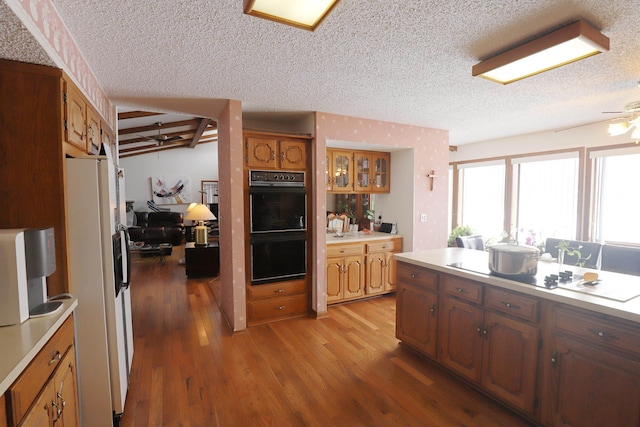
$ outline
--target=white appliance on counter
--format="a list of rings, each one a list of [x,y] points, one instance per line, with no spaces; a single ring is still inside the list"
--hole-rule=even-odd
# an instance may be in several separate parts
[[[109,426],[118,425],[124,409],[133,354],[133,339],[130,292],[128,286],[130,268],[127,229],[119,223],[120,212],[119,199],[124,205],[124,195],[119,195],[118,188],[122,173],[116,173],[112,158],[108,155],[66,159],[67,228],[70,277],[70,291],[79,299],[75,315],[78,384],[81,426]]]

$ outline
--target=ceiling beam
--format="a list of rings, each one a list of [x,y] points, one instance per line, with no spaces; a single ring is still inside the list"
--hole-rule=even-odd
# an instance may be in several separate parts
[[[161,115],[165,113],[150,112],[140,111],[132,111],[130,112],[126,112],[118,113],[118,120],[122,120],[134,118],[146,117],[150,116]]]
[[[204,132],[211,121],[211,119],[207,118],[201,118],[200,123],[194,133],[192,140],[188,146],[190,148],[194,148],[198,143]]]
[[[151,125],[143,126],[123,129],[120,129],[118,133],[120,135],[125,135],[129,134],[157,130],[160,128],[155,124]],[[199,121],[198,119],[194,119],[188,120],[166,123],[162,123],[160,127],[161,131],[163,129],[179,127],[186,126],[192,126],[194,127],[198,125]]]

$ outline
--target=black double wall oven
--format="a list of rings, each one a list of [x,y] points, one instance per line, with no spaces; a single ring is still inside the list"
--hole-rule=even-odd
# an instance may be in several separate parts
[[[256,285],[300,278],[306,276],[307,254],[307,239],[306,235],[307,215],[307,203],[304,172],[272,171],[264,171],[250,170],[249,175],[251,267],[251,284]]]

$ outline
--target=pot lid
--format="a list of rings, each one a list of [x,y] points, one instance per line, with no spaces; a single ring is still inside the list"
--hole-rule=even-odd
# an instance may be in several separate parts
[[[508,243],[499,243],[489,246],[488,249],[490,250],[509,253],[514,253],[539,254],[540,252],[538,248],[531,246],[523,245]]]

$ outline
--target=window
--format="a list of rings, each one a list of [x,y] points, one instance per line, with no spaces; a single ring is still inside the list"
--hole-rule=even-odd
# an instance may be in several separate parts
[[[459,207],[460,217],[460,225],[469,226],[477,233],[483,235],[485,239],[494,238],[500,239],[504,227],[505,164],[504,160],[496,161],[473,163],[458,165],[460,176],[459,180],[461,191],[460,197],[461,203]]]
[[[593,160],[595,182],[594,195],[594,204],[597,208],[594,213],[593,226],[593,234],[596,241],[640,244],[640,229],[637,225],[640,215],[640,203],[635,186],[640,182],[640,148],[636,147],[631,148],[606,150],[592,152],[590,156]]]
[[[514,186],[516,197],[516,237],[520,243],[532,245],[541,245],[547,237],[554,237],[566,239],[575,239],[577,226],[578,202],[579,161],[577,152],[567,152],[556,154],[518,158],[511,161],[514,166]]]

